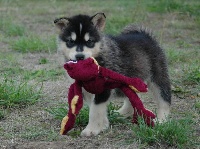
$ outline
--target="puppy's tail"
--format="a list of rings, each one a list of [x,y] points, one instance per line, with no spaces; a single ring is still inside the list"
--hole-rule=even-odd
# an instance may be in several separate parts
[[[150,29],[146,28],[147,27],[131,24],[127,26],[126,26],[122,32],[121,31],[122,36],[124,34],[142,34],[152,39],[152,40],[156,40],[155,37]]]

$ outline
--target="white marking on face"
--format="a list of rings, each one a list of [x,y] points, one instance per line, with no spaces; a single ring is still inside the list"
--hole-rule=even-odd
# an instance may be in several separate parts
[[[92,48],[89,48],[86,46],[83,47],[83,53],[85,56],[85,58],[92,57],[90,56],[94,57],[98,56],[100,49],[100,42],[99,42],[95,43],[95,44],[94,48],[90,49]]]
[[[77,52],[76,51],[77,47],[73,47],[73,48],[67,50],[67,52],[69,59],[76,60],[76,56]]]
[[[62,53],[66,59],[67,58],[68,60],[72,59],[70,60],[76,60],[76,54],[81,53],[76,51],[77,47],[78,46],[71,47],[73,48],[69,48],[66,46],[66,42],[62,41],[63,40],[58,40],[58,51],[62,52]],[[86,57],[84,58],[92,57],[90,56],[94,57],[98,56],[100,49],[100,42],[99,42],[95,43],[95,44],[94,48],[90,49],[92,48],[89,48],[86,46],[83,47],[83,52],[80,52]]]
[[[80,34],[81,36],[82,28],[82,24],[80,22]]]
[[[67,47],[65,42],[61,40],[59,40],[58,43],[58,50],[61,51],[64,56],[65,57],[72,60],[75,60],[75,55],[77,54],[76,49],[78,47],[74,46],[73,48],[69,48]]]
[[[73,31],[71,34],[72,41],[73,39],[75,42],[76,38],[76,35]]]
[[[86,33],[84,37],[85,41],[88,41],[90,37],[89,38],[89,33]]]

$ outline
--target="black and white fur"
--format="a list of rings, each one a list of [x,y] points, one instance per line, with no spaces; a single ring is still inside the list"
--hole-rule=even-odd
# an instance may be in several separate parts
[[[152,91],[158,105],[157,116],[160,122],[165,121],[170,111],[171,97],[170,81],[169,79],[166,60],[164,52],[153,37],[149,33],[144,30],[137,28],[133,25],[127,26],[118,36],[104,35],[102,32],[105,25],[105,16],[103,13],[99,13],[93,16],[79,15],[68,18],[60,18],[55,20],[54,22],[59,29],[58,47],[64,56],[65,61],[71,60],[78,60],[85,59],[92,56],[95,57],[100,65],[122,74],[131,77],[138,77],[143,79],[147,84],[149,89]],[[109,126],[109,122],[107,116],[107,106],[109,102],[110,90],[105,90],[102,94],[94,95],[84,92],[84,98],[87,102],[90,108],[89,117],[89,122],[86,128],[82,131],[81,136],[87,136],[96,135]],[[123,106],[117,111],[124,116],[129,116],[134,112],[129,100],[126,99]]]

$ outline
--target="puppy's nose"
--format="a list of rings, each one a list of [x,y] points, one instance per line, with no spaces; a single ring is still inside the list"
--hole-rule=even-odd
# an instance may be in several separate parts
[[[76,60],[84,60],[85,56],[82,54],[76,54],[75,56]]]

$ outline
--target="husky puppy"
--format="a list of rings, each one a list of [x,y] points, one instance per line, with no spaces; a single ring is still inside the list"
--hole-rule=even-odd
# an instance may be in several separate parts
[[[127,26],[120,34],[116,36],[106,35],[102,33],[105,26],[105,17],[104,13],[98,13],[94,16],[82,15],[77,15],[72,17],[66,18],[65,17],[57,19],[54,22],[59,29],[58,44],[58,48],[64,56],[65,61],[72,60],[82,60],[92,56],[95,57],[98,62],[101,66],[105,67],[129,77],[138,77],[143,79],[147,84],[149,89],[153,92],[154,97],[158,106],[157,115],[159,122],[165,121],[170,111],[171,97],[171,91],[166,60],[164,52],[151,34],[144,30],[131,25]],[[87,136],[96,135],[109,126],[109,122],[107,116],[107,105],[109,102],[110,90],[105,90],[103,93],[94,95],[84,92],[84,100],[86,100],[90,108],[89,117],[89,122],[85,129],[81,133],[82,136]],[[124,104],[118,111],[121,114],[125,116],[129,116],[133,113],[133,109],[128,99],[125,99]]]

